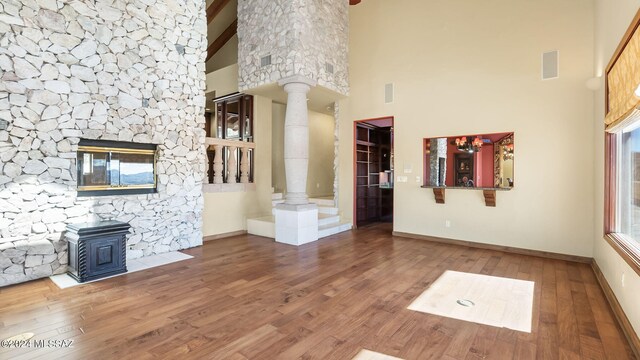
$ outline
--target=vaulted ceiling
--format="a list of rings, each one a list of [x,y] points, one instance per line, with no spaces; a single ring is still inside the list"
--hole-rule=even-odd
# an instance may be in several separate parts
[[[206,72],[208,73],[237,62],[237,0],[207,0],[207,12],[208,31],[207,35],[209,44],[207,49],[206,66]]]

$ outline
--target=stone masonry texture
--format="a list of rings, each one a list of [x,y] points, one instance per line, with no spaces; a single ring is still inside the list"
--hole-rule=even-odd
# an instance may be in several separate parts
[[[66,271],[67,249],[63,233],[67,224],[99,219],[124,221],[133,225],[128,238],[128,257],[133,258],[197,246],[202,243],[202,181],[205,174],[203,115],[205,79],[204,59],[207,47],[205,0],[1,0],[0,6],[0,119],[8,123],[6,130],[0,130],[0,287]],[[76,197],[76,159],[77,143],[84,138],[157,144],[158,194],[96,197]]]

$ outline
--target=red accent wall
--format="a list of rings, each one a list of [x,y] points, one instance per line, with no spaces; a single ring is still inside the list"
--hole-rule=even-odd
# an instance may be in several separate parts
[[[482,154],[482,161],[483,165],[482,174],[482,179],[481,184],[478,184],[479,187],[493,187],[494,173],[494,163],[493,148],[493,144],[489,144],[484,146],[480,154]]]
[[[481,152],[473,154],[474,162],[474,176],[473,180],[476,187],[481,186],[482,176],[483,163],[482,150]]]
[[[423,156],[423,184],[426,185],[431,185],[429,181],[431,172],[430,165],[430,154],[428,154],[426,150],[429,149],[430,141],[432,139],[423,139],[423,152],[422,150]]]

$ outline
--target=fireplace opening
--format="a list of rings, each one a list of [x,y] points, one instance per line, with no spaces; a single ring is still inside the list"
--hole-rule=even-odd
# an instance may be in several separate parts
[[[77,186],[78,196],[100,196],[124,194],[143,194],[156,192],[156,151],[157,145],[125,142],[82,139],[79,144],[77,155]]]

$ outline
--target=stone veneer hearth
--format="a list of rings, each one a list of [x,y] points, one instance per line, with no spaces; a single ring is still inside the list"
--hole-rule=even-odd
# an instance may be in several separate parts
[[[201,245],[202,183],[205,173],[203,116],[205,79],[206,21],[204,0],[2,0],[0,7],[0,119],[8,121],[7,130],[0,130],[0,286],[65,272],[67,257],[67,246],[62,237],[66,224],[84,222],[92,218],[120,220],[133,225],[128,240],[128,257],[133,258]],[[146,195],[76,198],[76,150],[80,138],[127,141],[158,144],[158,193]]]

